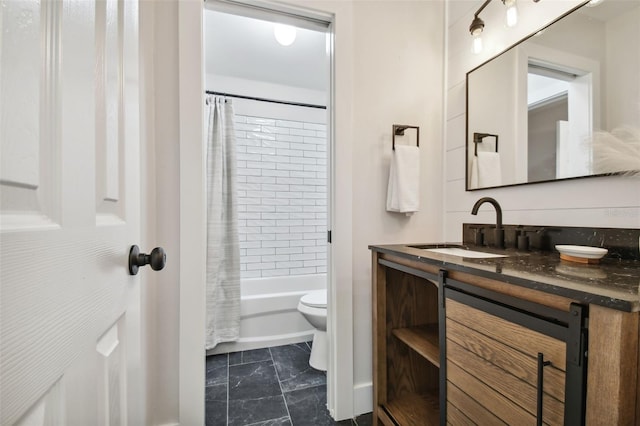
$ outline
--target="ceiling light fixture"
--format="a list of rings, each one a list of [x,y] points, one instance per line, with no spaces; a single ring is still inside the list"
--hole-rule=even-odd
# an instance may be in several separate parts
[[[274,29],[274,35],[276,39],[281,45],[285,46],[289,46],[295,41],[296,37],[296,28],[292,26],[281,24],[275,24]]]
[[[485,26],[484,21],[478,16],[491,1],[492,0],[486,0],[474,14],[474,18],[469,28],[470,33],[473,37],[472,52],[476,54],[482,52],[482,42],[481,35]],[[518,19],[517,0],[502,0],[502,2],[507,8],[505,16],[506,20],[506,25],[509,27],[514,27],[517,23]],[[537,3],[540,0],[532,0]],[[602,1],[600,0],[591,0],[594,1]]]

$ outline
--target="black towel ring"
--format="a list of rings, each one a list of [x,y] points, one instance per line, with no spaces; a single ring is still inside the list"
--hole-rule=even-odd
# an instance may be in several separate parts
[[[487,137],[495,137],[495,151],[497,154],[498,150],[498,135],[494,134],[482,133],[475,133],[474,131],[473,135],[474,149],[474,156],[477,156],[478,148],[478,144],[484,142],[481,140]]]
[[[394,124],[392,127],[392,150],[395,150],[395,136],[404,136],[404,131],[407,129],[416,129],[417,135],[417,146],[419,147],[419,126],[401,125]]]

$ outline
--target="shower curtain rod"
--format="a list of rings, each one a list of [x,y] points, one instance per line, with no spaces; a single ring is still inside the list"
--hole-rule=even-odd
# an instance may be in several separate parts
[[[321,109],[326,109],[326,106],[312,104],[291,102],[257,97],[252,97],[248,96],[231,94],[219,92],[211,91],[206,91],[206,94],[216,95],[220,96],[238,98],[243,99],[260,101],[287,105],[307,107]]]

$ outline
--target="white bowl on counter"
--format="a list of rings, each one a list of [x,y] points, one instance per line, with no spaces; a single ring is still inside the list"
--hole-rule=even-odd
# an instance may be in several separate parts
[[[560,252],[562,259],[569,260],[579,259],[590,260],[598,260],[605,256],[608,252],[606,248],[575,245],[555,245],[556,250]]]

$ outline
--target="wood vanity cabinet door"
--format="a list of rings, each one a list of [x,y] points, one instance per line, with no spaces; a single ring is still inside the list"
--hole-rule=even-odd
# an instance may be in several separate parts
[[[543,392],[542,396],[543,422],[550,425],[564,425],[565,378],[566,364],[566,343],[451,299],[446,299],[446,354],[447,424],[510,425],[535,425],[538,405],[538,354],[542,352],[544,360],[551,364],[543,367]]]

